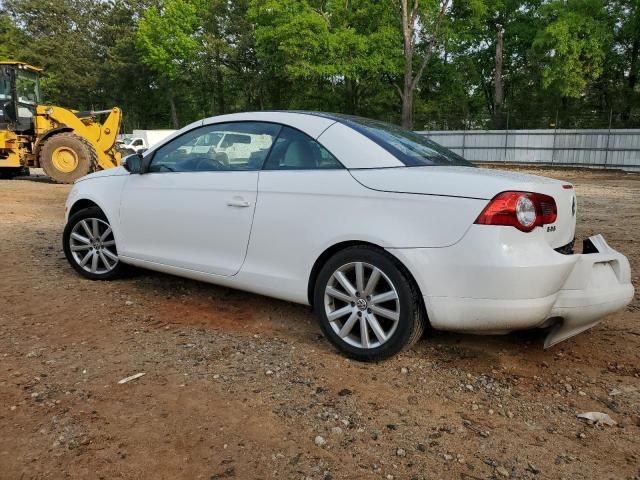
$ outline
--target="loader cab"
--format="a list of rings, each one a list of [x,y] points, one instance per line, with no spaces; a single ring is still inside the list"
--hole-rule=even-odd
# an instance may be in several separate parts
[[[41,102],[40,86],[39,82],[42,70],[27,64],[16,62],[0,62],[0,130],[11,130],[19,132],[33,131],[37,105]]]

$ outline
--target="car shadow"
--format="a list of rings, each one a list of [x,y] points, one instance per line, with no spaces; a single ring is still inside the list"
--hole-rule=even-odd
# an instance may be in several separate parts
[[[238,290],[142,269],[135,269],[131,280],[135,285],[133,296],[143,303],[149,314],[158,325],[190,326],[257,335],[285,337],[289,340],[318,346],[326,342],[328,351],[334,350],[323,338],[310,307]],[[520,331],[504,335],[476,335],[435,330],[429,327],[419,342],[403,355],[416,356],[433,356],[434,350],[445,363],[467,361],[485,369],[502,362],[501,357],[521,357],[525,354],[537,360],[548,356],[543,347],[546,330],[537,329]]]

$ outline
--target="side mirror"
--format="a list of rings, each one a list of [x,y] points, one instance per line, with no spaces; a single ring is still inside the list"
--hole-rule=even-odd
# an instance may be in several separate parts
[[[137,153],[126,156],[123,160],[122,158],[121,164],[129,173],[134,174],[138,174],[142,173],[142,156],[140,153]]]

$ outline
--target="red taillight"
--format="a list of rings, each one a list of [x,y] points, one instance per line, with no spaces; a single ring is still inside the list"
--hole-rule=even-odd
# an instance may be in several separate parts
[[[513,226],[522,231],[529,232],[537,226],[554,223],[557,218],[557,209],[555,201],[551,196],[537,193],[510,191],[499,193],[492,199],[475,221],[476,224]]]

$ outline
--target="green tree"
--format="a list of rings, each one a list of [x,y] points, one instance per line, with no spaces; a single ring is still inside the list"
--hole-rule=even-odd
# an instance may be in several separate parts
[[[179,124],[176,103],[176,92],[185,76],[188,76],[194,65],[196,53],[200,45],[201,28],[198,10],[202,7],[201,2],[194,0],[167,0],[159,7],[152,7],[146,10],[138,25],[137,38],[137,45],[141,52],[141,61],[153,71],[156,77],[157,85],[153,85],[165,92],[171,109],[171,122],[174,128],[178,128]]]
[[[20,57],[20,42],[21,32],[18,30],[9,16],[0,10],[0,60],[14,60]]]
[[[596,79],[602,74],[607,46],[611,39],[611,32],[608,26],[605,4],[599,0],[555,0],[542,5],[540,12],[546,24],[538,33],[533,46],[541,55],[543,86],[548,89],[554,89],[563,96],[576,98],[584,94],[590,80]]]
[[[437,45],[440,40],[441,28],[450,7],[450,0],[430,1],[423,5],[417,0],[391,0],[396,6],[400,17],[403,51],[403,76],[402,87],[397,87],[402,101],[401,125],[407,128],[413,128],[414,93],[417,89],[428,64],[436,50]],[[414,66],[414,62],[418,64],[417,70]]]

